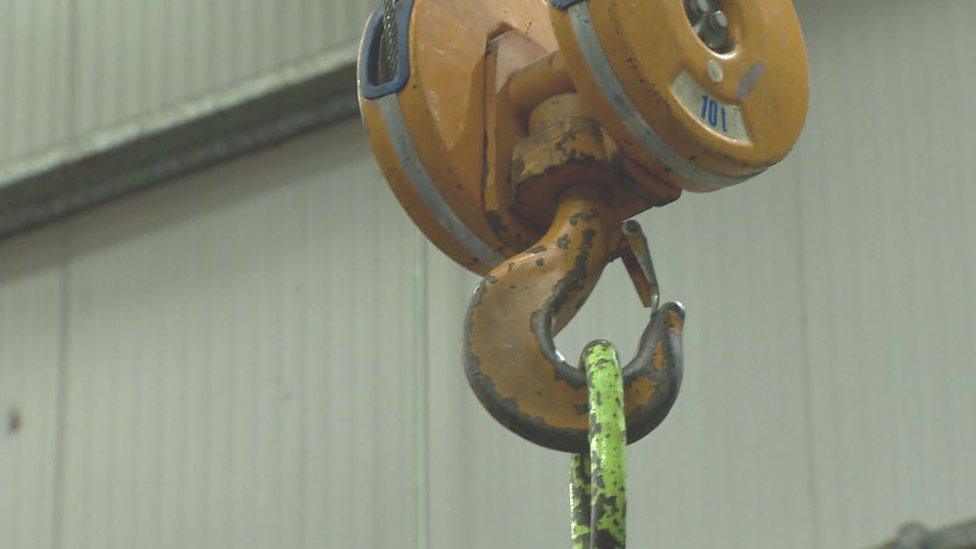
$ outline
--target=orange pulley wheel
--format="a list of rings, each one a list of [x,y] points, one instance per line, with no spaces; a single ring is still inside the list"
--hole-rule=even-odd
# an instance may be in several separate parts
[[[804,125],[809,101],[809,73],[801,29],[791,0],[642,0],[638,2],[614,0],[553,0],[560,8],[551,10],[552,24],[574,82],[598,121],[628,155],[657,176],[690,191],[710,191],[733,185],[760,173],[784,158],[795,144]]]

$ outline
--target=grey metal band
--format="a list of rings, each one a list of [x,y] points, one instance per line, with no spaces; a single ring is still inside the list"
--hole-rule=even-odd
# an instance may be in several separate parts
[[[390,94],[376,100],[388,135],[403,169],[405,173],[425,205],[442,227],[454,236],[466,251],[480,262],[493,268],[502,263],[505,259],[470,230],[458,217],[439,191],[425,168],[407,128],[398,99],[396,94]]]
[[[749,177],[738,178],[725,176],[703,169],[681,155],[667,144],[662,137],[655,132],[627,96],[604,51],[592,23],[587,2],[581,2],[570,7],[568,11],[572,26],[583,55],[595,80],[607,102],[629,132],[646,151],[650,153],[664,165],[685,179],[712,187],[727,187],[743,181]]]

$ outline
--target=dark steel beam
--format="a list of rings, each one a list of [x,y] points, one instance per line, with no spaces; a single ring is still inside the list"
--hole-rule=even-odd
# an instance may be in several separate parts
[[[156,132],[143,135],[114,147],[9,181],[0,182],[0,238],[33,228],[106,201],[134,192],[280,142],[355,114],[357,110],[354,64],[350,63],[339,68],[275,90],[266,94]]]

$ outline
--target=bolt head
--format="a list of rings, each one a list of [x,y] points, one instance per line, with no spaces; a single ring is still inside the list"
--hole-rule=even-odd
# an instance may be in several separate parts
[[[720,31],[724,31],[728,29],[729,22],[726,14],[723,11],[719,10],[713,12],[708,15],[708,23],[714,29]]]
[[[724,81],[724,70],[720,64],[714,59],[709,61],[707,65],[707,69],[709,76],[714,82],[718,83]]]
[[[689,17],[693,25],[694,25],[714,9],[710,1],[711,0],[686,0],[686,6]]]

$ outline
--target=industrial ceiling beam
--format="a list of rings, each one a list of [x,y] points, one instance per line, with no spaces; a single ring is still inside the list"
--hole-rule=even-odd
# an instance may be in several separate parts
[[[0,238],[30,229],[137,190],[143,189],[277,143],[352,115],[357,111],[354,63],[350,62],[298,81],[289,83],[256,97],[252,97],[178,124],[138,136],[106,149],[54,165],[43,170],[0,183]]]

